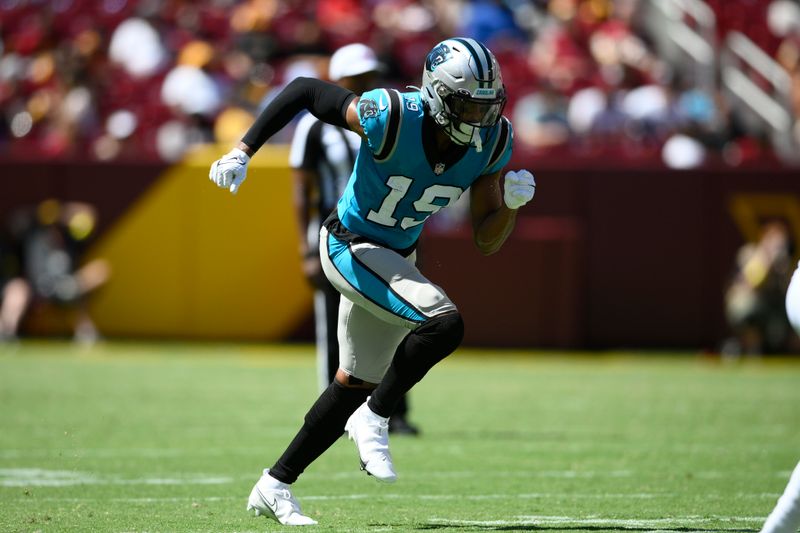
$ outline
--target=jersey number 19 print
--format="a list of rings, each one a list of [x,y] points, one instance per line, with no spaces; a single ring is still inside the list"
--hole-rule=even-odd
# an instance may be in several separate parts
[[[463,193],[463,189],[453,186],[434,184],[425,189],[420,198],[413,203],[414,209],[421,214],[425,214],[421,220],[411,217],[404,217],[401,222],[401,228],[406,229],[421,224],[431,215],[443,208],[448,207],[457,201]],[[378,211],[370,210],[366,218],[371,221],[389,227],[395,227],[398,221],[393,217],[400,201],[405,197],[413,183],[413,179],[405,176],[395,175],[389,177],[386,183],[390,190],[389,194],[385,197]],[[435,203],[438,199],[441,203]]]

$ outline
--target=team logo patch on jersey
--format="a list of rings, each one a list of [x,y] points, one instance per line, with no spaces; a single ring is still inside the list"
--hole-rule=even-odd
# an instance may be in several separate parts
[[[361,118],[364,119],[370,118],[378,116],[378,105],[374,100],[370,99],[366,99],[362,98],[359,102],[359,110]]]
[[[434,173],[437,175],[441,175],[445,170],[445,164],[441,163],[437,163],[434,168]]]
[[[432,71],[441,64],[451,57],[450,48],[446,44],[442,43],[431,50],[426,59],[426,68],[428,71]]]

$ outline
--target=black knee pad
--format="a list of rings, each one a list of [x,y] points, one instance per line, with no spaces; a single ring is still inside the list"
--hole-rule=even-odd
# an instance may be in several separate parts
[[[423,378],[430,369],[456,349],[462,341],[464,333],[464,324],[461,316],[457,311],[436,316],[427,320],[406,336],[398,347],[391,364],[383,380],[371,396],[370,407],[375,413],[388,417],[394,412],[397,404],[404,394]]]
[[[406,337],[395,355],[393,362],[400,367],[412,368],[414,374],[419,374],[419,379],[428,370],[455,350],[461,343],[464,333],[464,326],[462,317],[457,311],[429,318]]]
[[[424,339],[424,343],[431,351],[439,356],[437,362],[453,352],[462,342],[464,335],[464,323],[461,315],[458,311],[435,316],[427,320],[413,332]]]

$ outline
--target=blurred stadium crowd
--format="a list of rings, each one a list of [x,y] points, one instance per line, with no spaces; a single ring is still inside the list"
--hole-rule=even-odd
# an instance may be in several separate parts
[[[425,54],[444,36],[463,35],[484,41],[498,56],[510,96],[506,114],[514,121],[518,148],[568,164],[578,157],[601,157],[607,161],[664,161],[667,165],[686,168],[714,159],[728,165],[776,159],[769,136],[749,131],[720,89],[703,88],[659,56],[642,21],[643,0],[101,0],[0,0],[0,158],[175,161],[196,143],[235,141],[273,93],[299,75],[324,77],[328,54],[345,43],[363,42],[372,46],[382,59],[387,86],[418,85]],[[792,81],[790,109],[795,118],[800,110],[800,7],[792,0],[712,0],[720,43],[728,30],[742,31],[783,67]],[[273,142],[287,142],[292,132],[287,128]]]

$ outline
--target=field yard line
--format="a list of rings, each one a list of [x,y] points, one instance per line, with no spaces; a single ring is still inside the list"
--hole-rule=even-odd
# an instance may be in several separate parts
[[[503,471],[466,470],[462,471],[441,471],[421,470],[419,471],[405,471],[406,475],[410,477],[417,475],[430,479],[445,478],[471,478],[477,475],[484,477],[519,478],[559,478],[563,479],[588,478],[601,478],[610,477],[614,478],[631,477],[637,474],[628,470],[594,471],[557,470],[525,470]],[[334,473],[310,473],[306,477],[323,477],[327,479],[338,479],[363,477],[364,473],[356,470]]]
[[[242,496],[220,496],[198,497],[131,497],[125,498],[121,497],[101,498],[79,497],[46,497],[28,496],[24,498],[17,498],[10,501],[23,502],[73,502],[77,503],[98,502],[142,503],[154,503],[207,502],[226,501],[239,500],[246,501],[246,498]]]
[[[162,477],[127,478],[117,476],[102,476],[87,472],[64,470],[53,470],[37,468],[11,468],[9,469],[0,469],[0,487],[25,487],[29,486],[50,487],[61,487],[79,485],[207,485],[228,484],[234,481],[232,477],[192,473],[177,477],[166,478]]]
[[[503,471],[464,470],[460,471],[404,470],[405,478],[422,477],[428,479],[471,478],[477,475],[487,478],[543,478],[566,479],[643,477],[652,476],[652,471],[640,472],[628,470],[611,470],[607,471],[589,470],[585,471],[565,470],[525,470]],[[788,470],[769,472],[723,471],[708,471],[690,472],[694,477],[706,479],[727,479],[779,478],[785,480],[789,478],[792,472]],[[303,475],[305,479],[341,479],[360,478],[364,476],[363,472],[356,470],[350,470],[339,472],[310,472]]]
[[[118,477],[114,480],[99,477],[91,473],[71,471],[63,471],[38,469],[0,468],[0,486],[17,486],[29,482],[35,485],[40,477],[38,484],[49,486],[66,486],[80,483],[93,484],[164,484],[168,485],[183,483],[206,484],[218,484],[234,482],[233,478],[226,476],[213,476],[197,475],[189,480],[183,477],[171,478],[145,478],[126,480]],[[465,470],[459,471],[410,471],[405,472],[408,478],[420,476],[430,479],[471,478],[478,474],[484,477],[519,478],[585,479],[594,478],[622,478],[647,476],[647,474],[628,470],[613,470],[607,471],[589,470],[585,471],[567,470],[533,470],[493,471],[489,472]],[[755,475],[788,479],[791,473],[788,469],[772,472],[763,472],[756,474],[749,472],[696,471],[691,473],[696,479],[725,479],[746,477],[751,480]],[[346,479],[363,477],[363,472],[353,470],[340,472],[312,472],[305,474],[305,478]],[[255,474],[242,474],[235,479],[251,479]],[[78,479],[81,475],[86,479]]]
[[[518,516],[511,520],[468,520],[437,518],[431,518],[427,522],[435,525],[456,526],[502,527],[506,526],[540,526],[567,525],[629,528],[633,527],[657,530],[664,527],[689,527],[703,525],[721,521],[734,523],[762,523],[766,517],[738,517],[720,516],[702,517],[696,516],[655,519],[622,519],[593,517],[580,518],[561,516],[537,516]]]
[[[237,446],[235,447],[208,447],[187,449],[173,448],[66,448],[62,449],[46,448],[10,448],[0,449],[0,459],[29,459],[69,456],[77,456],[91,458],[108,458],[143,457],[150,458],[196,456],[220,456],[235,453],[249,454],[263,451],[262,447],[255,446],[251,447]],[[576,442],[570,437],[571,443],[558,440],[549,440],[522,444],[519,449],[554,449],[578,452],[602,448],[625,449],[630,448],[630,443],[616,436],[613,440],[605,441],[598,437],[586,442]],[[716,453],[730,450],[730,444],[710,443],[695,443],[690,445],[676,444],[662,447],[667,451],[686,453],[695,453],[699,452]],[[779,450],[790,448],[788,444],[759,442],[751,445],[743,444],[738,446],[744,451],[761,451],[767,448]],[[272,428],[269,435],[282,435],[289,434],[296,428],[288,427],[282,428]]]
[[[662,497],[673,497],[677,493],[610,493],[604,494],[582,493],[544,493],[502,494],[474,494],[470,495],[448,494],[400,494],[396,493],[382,494],[350,494],[328,495],[311,495],[295,494],[298,499],[304,501],[327,501],[396,499],[401,500],[469,500],[473,501],[488,500],[538,499],[555,498],[578,499],[656,499]],[[136,497],[122,498],[56,497],[32,497],[18,498],[13,501],[22,502],[60,501],[67,502],[113,502],[136,503],[174,503],[183,502],[245,500],[243,495],[231,496],[185,497]],[[781,494],[758,493],[754,494],[740,494],[734,495],[738,498],[761,498],[777,499]],[[708,494],[703,497],[710,500],[729,499],[731,495]]]
[[[233,453],[245,453],[249,454],[263,451],[263,447],[204,448],[187,449],[171,448],[131,448],[127,449],[105,448],[23,449],[0,449],[0,459],[14,459],[63,457],[104,458],[116,459],[121,458],[166,458],[192,456],[216,456],[229,455]]]

